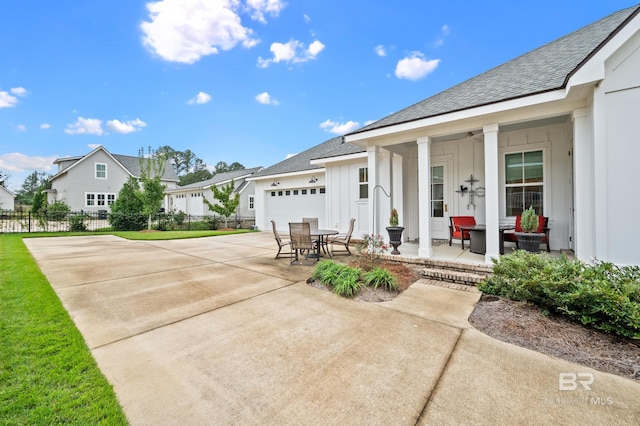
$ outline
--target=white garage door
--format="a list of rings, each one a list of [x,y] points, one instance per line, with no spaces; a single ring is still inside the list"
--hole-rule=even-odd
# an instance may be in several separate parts
[[[270,228],[271,224],[270,221],[275,220],[278,230],[288,232],[288,222],[301,222],[303,217],[317,217],[320,229],[325,225],[325,187],[320,188],[288,189],[269,191],[265,194],[267,222]]]

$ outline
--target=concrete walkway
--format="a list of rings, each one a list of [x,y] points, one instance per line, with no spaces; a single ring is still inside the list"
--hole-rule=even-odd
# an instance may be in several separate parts
[[[111,236],[67,237],[24,240],[83,335],[104,374],[112,384],[132,425],[323,424],[347,425],[480,424],[640,424],[640,384],[498,341],[473,329],[466,321],[480,295],[419,282],[392,301],[376,304],[348,300],[306,285],[312,266],[290,267],[288,259],[272,260],[277,248],[269,232],[230,236],[155,242],[130,241]],[[562,386],[576,390],[559,390],[559,374],[565,374]]]

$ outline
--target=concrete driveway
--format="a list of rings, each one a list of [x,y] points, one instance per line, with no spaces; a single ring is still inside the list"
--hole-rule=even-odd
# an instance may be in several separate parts
[[[273,260],[277,247],[269,232],[229,236],[154,242],[131,241],[112,236],[66,237],[24,240],[86,340],[103,373],[112,384],[128,418],[133,425],[260,424],[370,424],[393,425],[434,424],[640,424],[640,384],[497,341],[471,328],[467,321],[479,294],[418,282],[393,301],[376,304],[347,300],[305,284],[313,267],[289,266],[288,259]],[[558,390],[560,373],[576,374],[576,390]],[[582,379],[593,373],[590,390],[582,386]]]

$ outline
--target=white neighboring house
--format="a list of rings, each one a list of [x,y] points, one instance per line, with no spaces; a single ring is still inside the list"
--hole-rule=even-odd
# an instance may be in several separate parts
[[[53,162],[58,165],[58,171],[51,179],[51,189],[47,191],[47,202],[50,204],[56,201],[64,201],[72,211],[84,211],[88,212],[109,211],[111,205],[116,199],[120,190],[130,177],[140,178],[141,173],[139,157],[110,154],[105,147],[99,146],[88,154],[83,156],[60,158]],[[176,188],[179,179],[169,161],[167,160],[161,182],[169,189]],[[168,200],[166,196],[163,204],[164,208],[168,208]],[[150,161],[146,159],[142,161]]]
[[[14,210],[15,206],[15,194],[4,186],[0,185],[0,210]]]
[[[238,170],[216,174],[213,178],[203,181],[179,187],[166,191],[169,199],[169,210],[177,212],[180,211],[190,215],[201,216],[210,216],[214,214],[203,201],[205,198],[213,204],[217,203],[213,195],[212,187],[215,186],[219,189],[229,184],[233,181],[234,187],[234,194],[240,194],[240,202],[236,211],[237,219],[253,219],[255,216],[255,200],[254,196],[255,184],[247,179],[264,168],[256,166],[255,168]]]
[[[366,161],[366,153],[364,149],[350,144],[344,144],[343,137],[335,137],[269,167],[251,177],[250,180],[255,182],[256,218],[256,226],[262,230],[271,230],[271,219],[276,222],[278,230],[288,233],[288,222],[299,222],[305,217],[318,217],[319,228],[339,229],[346,232],[349,226],[349,218],[356,218],[354,236],[368,231],[366,201],[359,200],[359,187],[351,185],[346,179],[339,187],[335,182],[336,195],[342,202],[338,208],[342,208],[344,214],[340,216],[330,214],[327,210],[327,184],[324,166],[312,163],[312,159],[335,153],[348,163],[355,161]]]

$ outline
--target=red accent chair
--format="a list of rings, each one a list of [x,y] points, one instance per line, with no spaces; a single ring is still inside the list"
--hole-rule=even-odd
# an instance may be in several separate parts
[[[550,252],[549,239],[549,231],[548,224],[549,218],[547,217],[539,216],[539,225],[536,231],[538,233],[544,233],[545,235],[542,239],[541,243],[546,243],[547,248],[547,252]],[[521,225],[521,215],[516,216],[515,228],[513,232],[504,232],[504,241],[514,242],[519,250],[517,235],[516,237],[515,232],[523,232]]]
[[[450,221],[451,223],[449,227],[450,232],[449,247],[452,243],[452,239],[457,239],[461,240],[462,246],[463,251],[464,249],[464,240],[470,240],[470,231],[461,231],[460,226],[476,226],[475,216],[450,216]]]

